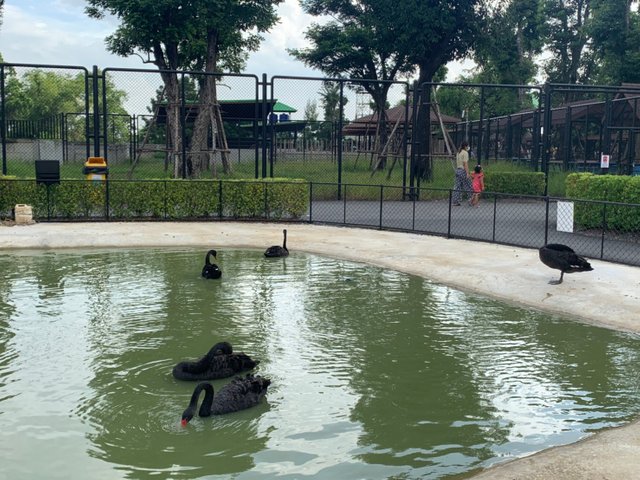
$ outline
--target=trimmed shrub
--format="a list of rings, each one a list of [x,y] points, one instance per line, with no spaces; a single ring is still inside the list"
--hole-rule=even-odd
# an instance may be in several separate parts
[[[184,219],[220,217],[246,218],[297,219],[307,212],[309,200],[309,190],[307,181],[284,179],[236,180],[159,180],[137,181],[111,180],[108,184],[102,181],[62,180],[60,184],[48,185],[39,184],[34,181],[3,177],[0,180],[0,215],[9,216],[13,207],[19,203],[32,205],[35,218],[67,218],[72,219],[105,218],[108,199],[110,217],[117,219],[148,218],[161,218]]]
[[[545,175],[541,172],[485,172],[485,190],[489,192],[502,193],[517,195],[544,195]]]
[[[630,204],[640,204],[640,177],[612,175],[597,175],[590,173],[574,173],[567,176],[566,187],[567,197],[577,200],[588,200],[616,202]],[[604,218],[608,228],[621,231],[640,231],[640,207],[631,207],[623,205],[606,205],[593,203],[586,201],[576,201],[575,206],[575,221],[578,226],[585,229],[602,227]]]

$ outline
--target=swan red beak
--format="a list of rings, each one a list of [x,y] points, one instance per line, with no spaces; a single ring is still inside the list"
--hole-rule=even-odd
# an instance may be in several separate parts
[[[181,421],[181,425],[182,427],[186,427],[188,422],[186,419],[182,419]]]

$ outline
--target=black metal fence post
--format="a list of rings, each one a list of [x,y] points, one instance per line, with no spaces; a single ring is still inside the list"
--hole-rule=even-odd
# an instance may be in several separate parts
[[[451,236],[452,213],[452,202],[453,190],[449,190],[448,205],[448,211],[447,232],[447,238],[450,238]]]
[[[313,208],[313,182],[309,182],[309,223],[313,223],[313,214],[312,216]]]
[[[383,215],[384,187],[383,185],[380,185],[380,194],[379,198],[380,202],[379,211],[379,229],[382,229],[383,225]]]
[[[222,180],[219,180],[218,202],[219,218],[222,219],[223,217],[223,184]]]
[[[493,210],[492,231],[492,242],[496,242],[496,234],[497,214],[497,195],[493,195]]]
[[[6,112],[5,105],[6,107],[5,88],[5,73],[4,65],[0,63],[0,134],[2,138],[2,175],[7,175],[7,161],[6,138],[7,129],[6,126]]]
[[[343,224],[346,224],[346,219],[347,199],[347,186],[345,183],[343,186],[344,190],[343,199]]]
[[[548,242],[549,222],[549,216],[550,200],[549,196],[545,196],[545,223],[544,240],[544,244],[545,246]]]
[[[602,226],[601,229],[601,236],[600,255],[600,259],[603,259],[604,255],[604,251],[605,233],[607,223],[606,218],[606,210],[607,204],[603,202]]]
[[[92,72],[93,104],[93,126],[94,156],[99,158],[100,154],[100,120],[99,97],[98,72],[98,67],[94,65]]]

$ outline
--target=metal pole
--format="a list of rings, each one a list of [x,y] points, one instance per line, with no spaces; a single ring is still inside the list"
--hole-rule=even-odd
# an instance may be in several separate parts
[[[99,158],[100,154],[100,138],[99,134],[100,130],[100,121],[99,114],[100,116],[99,106],[99,96],[98,73],[98,67],[94,65],[92,72],[93,100],[93,126],[94,130],[93,134],[94,146],[94,156]]]
[[[267,176],[267,131],[268,111],[267,104],[268,106],[267,97],[267,78],[266,74],[263,74],[262,79],[262,107],[263,105],[262,114],[262,142],[261,177],[264,178]],[[258,178],[257,165],[256,166],[256,178]]]
[[[544,109],[542,133],[543,134],[542,143],[542,161],[543,171],[545,175],[545,182],[543,195],[548,196],[549,170],[550,144],[552,116],[551,107],[551,100],[552,92],[550,84],[546,84],[544,87]]]
[[[185,76],[183,72],[181,75],[181,91],[180,114],[181,140],[182,164],[182,178],[185,179],[187,178],[187,170],[186,141],[186,120],[185,116],[186,110],[186,101]]]
[[[2,137],[2,174],[7,176],[7,162],[6,139],[7,128],[6,127],[6,113],[5,106],[6,102],[5,93],[5,84],[4,65],[0,65],[0,130]]]

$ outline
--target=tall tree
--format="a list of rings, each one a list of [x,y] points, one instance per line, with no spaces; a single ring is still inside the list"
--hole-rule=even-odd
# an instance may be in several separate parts
[[[479,37],[473,57],[479,66],[478,81],[485,83],[526,85],[532,82],[537,72],[535,58],[542,50],[542,33],[544,22],[542,5],[540,0],[513,0],[494,10],[487,22],[485,35]]]
[[[586,27],[590,19],[592,10],[590,0],[545,0],[543,9],[546,20],[545,31],[545,50],[552,55],[546,63],[544,68],[547,80],[553,83],[562,83],[573,84],[585,82],[589,79],[594,67],[593,57],[588,54],[588,46],[589,38]]]
[[[306,48],[288,50],[294,57],[330,76],[339,77],[345,76],[353,80],[360,80],[357,85],[365,90],[372,97],[378,118],[379,144],[381,148],[386,142],[387,130],[385,109],[389,89],[400,74],[407,74],[413,71],[414,67],[408,60],[408,52],[399,50],[396,45],[397,25],[392,21],[397,0],[301,0],[301,5],[306,12],[314,16],[329,16],[333,19],[323,24],[313,23],[305,33],[305,37],[309,40],[310,46]],[[377,163],[382,169],[385,160],[382,158]]]
[[[122,24],[106,39],[108,50],[122,56],[141,54],[158,68],[164,84],[168,103],[167,108],[169,129],[172,134],[172,150],[176,158],[174,175],[178,176],[184,166],[189,176],[198,176],[205,166],[209,127],[218,132],[223,128],[217,103],[216,78],[213,74],[223,67],[238,71],[246,59],[247,52],[258,48],[262,33],[272,27],[277,21],[275,6],[284,0],[87,0],[86,14],[94,18],[102,18],[108,13],[118,17]],[[196,69],[205,73],[200,80],[199,102],[200,108],[194,124],[189,159],[181,159],[182,143],[179,126],[180,84],[179,77],[176,71],[181,69]],[[222,155],[224,171],[230,171],[230,164],[227,157]]]
[[[418,85],[431,81],[439,68],[453,60],[461,59],[470,56],[479,38],[485,34],[489,11],[487,5],[489,0],[455,0],[439,1],[405,0],[397,3],[394,15],[400,33],[397,40],[403,44],[403,50],[411,53],[409,60],[419,67]],[[417,145],[413,174],[425,179],[431,179],[432,172],[427,140],[430,130],[430,118],[425,102],[421,101],[418,116],[414,123],[414,133]]]
[[[604,84],[617,85],[623,82],[640,83],[640,23],[638,12],[632,9],[638,5],[632,0],[591,0],[593,14],[587,26],[587,31],[592,40],[591,44],[597,67],[597,71],[594,72],[594,79],[597,83]]]

